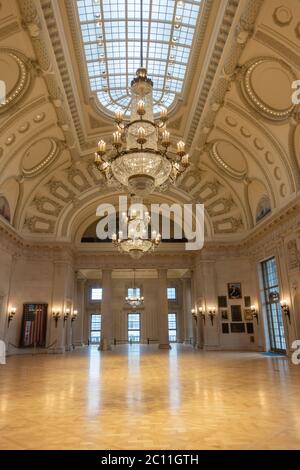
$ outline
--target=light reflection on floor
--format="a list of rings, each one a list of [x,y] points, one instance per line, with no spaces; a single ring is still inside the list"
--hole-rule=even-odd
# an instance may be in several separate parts
[[[288,359],[263,356],[255,353],[207,352],[196,350],[189,346],[173,346],[172,350],[158,350],[157,345],[118,346],[113,351],[100,353],[95,346],[62,355],[17,356],[8,358],[7,366],[0,366],[0,449],[143,449],[181,449],[284,448],[300,449],[300,366],[292,366]]]

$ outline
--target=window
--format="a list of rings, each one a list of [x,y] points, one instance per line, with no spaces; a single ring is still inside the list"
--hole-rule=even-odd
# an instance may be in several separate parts
[[[170,287],[168,288],[167,289],[167,296],[168,300],[176,300],[177,296],[176,295],[176,288],[174,287]]]
[[[96,93],[101,104],[112,112],[121,111],[128,115],[131,98],[130,93],[130,82],[134,78],[136,70],[140,65],[140,0],[77,0],[77,8],[85,56],[91,91]],[[184,81],[200,7],[201,0],[191,0],[184,2],[169,0],[143,0],[143,53],[148,74],[154,83],[153,97],[154,101],[154,112],[159,112],[161,105],[168,107],[172,104],[177,93],[182,91]]]
[[[93,313],[91,316],[90,333],[90,343],[93,344],[98,344],[100,343],[101,335],[101,314],[97,314]]]
[[[102,288],[92,288],[91,291],[91,300],[94,301],[98,301],[102,300]]]
[[[176,342],[177,340],[177,317],[176,313],[169,313],[168,316],[168,325],[169,341],[172,342]]]
[[[267,316],[270,344],[272,351],[282,352],[286,352],[286,344],[283,320],[280,302],[277,268],[275,258],[273,257],[261,263],[262,268],[263,290],[263,302],[265,303]]]
[[[140,342],[140,314],[138,313],[129,313],[128,316],[128,341],[131,342]]]
[[[141,292],[140,288],[136,288],[136,287],[134,288],[128,288],[128,291],[127,296],[130,298],[134,298],[139,297],[141,296]]]

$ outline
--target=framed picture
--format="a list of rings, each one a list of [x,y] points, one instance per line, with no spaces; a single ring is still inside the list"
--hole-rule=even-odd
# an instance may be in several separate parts
[[[242,297],[241,283],[228,283],[228,295],[229,299],[241,299]]]
[[[231,323],[231,333],[245,333],[245,324],[243,323]]]
[[[231,318],[232,322],[240,322],[244,319],[242,319],[242,315],[241,306],[239,305],[231,305]]]
[[[227,297],[225,296],[218,296],[218,307],[221,308],[226,308],[227,306]]]
[[[229,334],[229,323],[223,323],[222,326],[222,333],[225,334]]]
[[[246,321],[250,321],[248,320],[252,321],[253,319],[253,315],[251,309],[244,309],[244,317]]]
[[[254,332],[254,330],[253,323],[246,323],[247,334],[253,334]]]
[[[228,311],[226,310],[221,310],[220,312],[221,316],[221,320],[224,321],[228,321]]]
[[[249,308],[250,306],[251,308],[251,297],[249,296],[244,296],[244,303],[245,307]]]

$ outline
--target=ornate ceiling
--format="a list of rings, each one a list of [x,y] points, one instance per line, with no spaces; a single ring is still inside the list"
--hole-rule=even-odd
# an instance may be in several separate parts
[[[281,1],[277,0],[202,0],[199,17],[184,86],[170,110],[170,130],[176,138],[183,136],[189,146],[193,164],[180,181],[177,188],[150,196],[149,201],[204,202],[206,211],[206,238],[220,242],[244,239],[273,217],[299,195],[300,175],[300,113],[291,100],[291,82],[300,77],[300,29],[298,0]],[[114,122],[100,107],[94,94],[90,90],[78,19],[74,13],[74,2],[70,0],[12,0],[0,2],[0,77],[7,85],[6,101],[0,104],[0,194],[9,202],[12,226],[23,238],[45,241],[61,241],[78,243],[85,230],[96,218],[96,207],[101,201],[110,202],[116,200],[119,188],[107,186],[93,165],[93,154],[100,136],[109,138]]]

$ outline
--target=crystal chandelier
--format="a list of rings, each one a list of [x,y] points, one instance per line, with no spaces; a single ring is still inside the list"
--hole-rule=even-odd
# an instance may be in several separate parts
[[[95,165],[109,182],[114,181],[120,183],[132,194],[141,195],[149,194],[156,189],[163,189],[170,183],[174,185],[177,179],[186,169],[189,165],[189,157],[185,150],[185,145],[183,141],[178,141],[176,152],[171,153],[167,152],[171,144],[170,134],[166,127],[167,117],[167,109],[162,109],[158,120],[154,120],[153,105],[153,81],[147,77],[147,70],[143,67],[142,10],[142,0],[141,3],[141,67],[137,70],[136,76],[131,83],[131,113],[129,122],[125,121],[122,111],[117,112],[115,116],[116,129],[112,137],[113,152],[108,154],[105,140],[99,140],[98,149],[95,155]]]
[[[144,211],[144,206],[141,204],[135,204],[130,207],[128,213],[122,213],[121,216],[120,225],[123,229],[118,232],[118,236],[115,232],[112,236],[113,245],[116,246],[121,253],[129,254],[133,259],[139,259],[144,254],[153,252],[159,245],[161,241],[161,235],[154,230],[151,233],[151,237],[148,236],[149,225],[151,220],[149,213],[150,212]]]
[[[139,294],[140,289],[136,287],[135,278],[135,269],[134,271],[133,286],[132,290],[133,294],[129,296],[128,295],[125,299],[128,305],[135,309],[140,306],[143,305],[144,301],[144,297]]]

